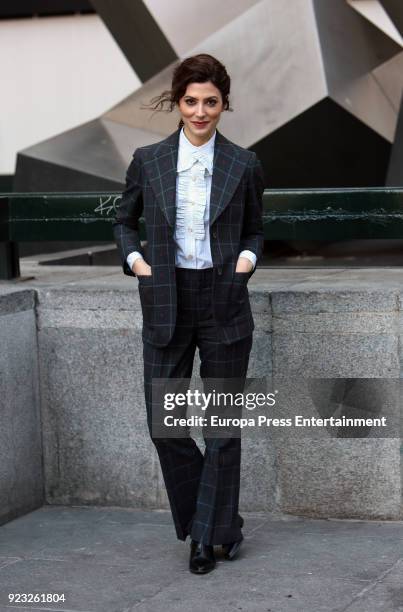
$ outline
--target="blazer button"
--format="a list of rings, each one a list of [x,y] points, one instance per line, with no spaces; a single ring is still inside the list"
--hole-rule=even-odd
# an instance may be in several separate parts
[[[218,275],[222,275],[222,269],[220,266],[217,270]]]
[[[212,236],[214,237],[212,238],[216,238],[217,236],[216,232],[213,232]]]

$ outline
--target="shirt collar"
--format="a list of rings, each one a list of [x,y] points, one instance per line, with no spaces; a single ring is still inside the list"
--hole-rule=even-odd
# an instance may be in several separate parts
[[[177,171],[179,172],[188,169],[192,167],[196,159],[199,159],[205,166],[210,174],[212,174],[213,168],[214,146],[215,144],[216,130],[207,142],[200,146],[196,146],[191,143],[186,136],[182,127],[179,137],[179,145]]]

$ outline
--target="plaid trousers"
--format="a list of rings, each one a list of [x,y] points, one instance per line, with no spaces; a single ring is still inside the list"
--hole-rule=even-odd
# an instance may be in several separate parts
[[[192,539],[211,545],[228,543],[241,538],[240,517],[238,513],[241,452],[241,441],[240,437],[214,438],[205,437],[205,449],[204,456],[192,437],[162,438],[152,436],[152,378],[191,378],[196,345],[200,350],[200,378],[245,378],[252,346],[252,334],[229,345],[220,342],[213,316],[212,296],[213,269],[195,269],[175,268],[177,287],[177,318],[173,337],[167,346],[157,347],[143,340],[144,386],[149,431],[158,454],[178,539],[185,540],[188,534]],[[146,276],[138,276],[139,283],[147,283]],[[237,273],[236,277],[243,283],[242,275],[247,273]]]

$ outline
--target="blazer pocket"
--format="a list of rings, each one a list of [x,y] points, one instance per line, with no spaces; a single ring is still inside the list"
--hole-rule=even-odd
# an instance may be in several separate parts
[[[246,303],[247,305],[248,299],[247,282],[249,278],[249,272],[234,272],[233,280],[231,289],[230,294],[230,302],[229,307],[230,319],[240,315],[245,308]]]
[[[153,320],[154,304],[154,292],[153,279],[152,275],[137,275],[139,280],[138,287],[141,306],[142,310],[143,322],[151,326]]]

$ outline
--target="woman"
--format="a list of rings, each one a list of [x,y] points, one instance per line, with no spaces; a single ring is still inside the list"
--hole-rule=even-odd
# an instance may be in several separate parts
[[[191,437],[164,438],[153,435],[151,381],[162,378],[191,379],[196,345],[199,349],[201,378],[246,378],[254,325],[249,302],[247,283],[263,250],[262,199],[264,187],[261,165],[255,154],[229,141],[216,128],[222,112],[229,109],[230,78],[222,64],[211,55],[201,54],[183,60],[174,70],[171,90],[152,100],[157,111],[168,101],[171,110],[178,108],[181,118],[178,129],[163,141],[136,149],[127,172],[126,185],[113,227],[125,275],[137,276],[143,319],[144,388],[149,431],[158,453],[178,538],[184,540],[191,535],[190,571],[201,575],[215,568],[214,545],[222,545],[225,558],[234,559],[241,545],[243,520],[238,513],[241,444],[239,437],[221,438],[205,438],[206,448],[204,456]],[[141,247],[137,221],[144,215],[147,238],[147,252]]]

